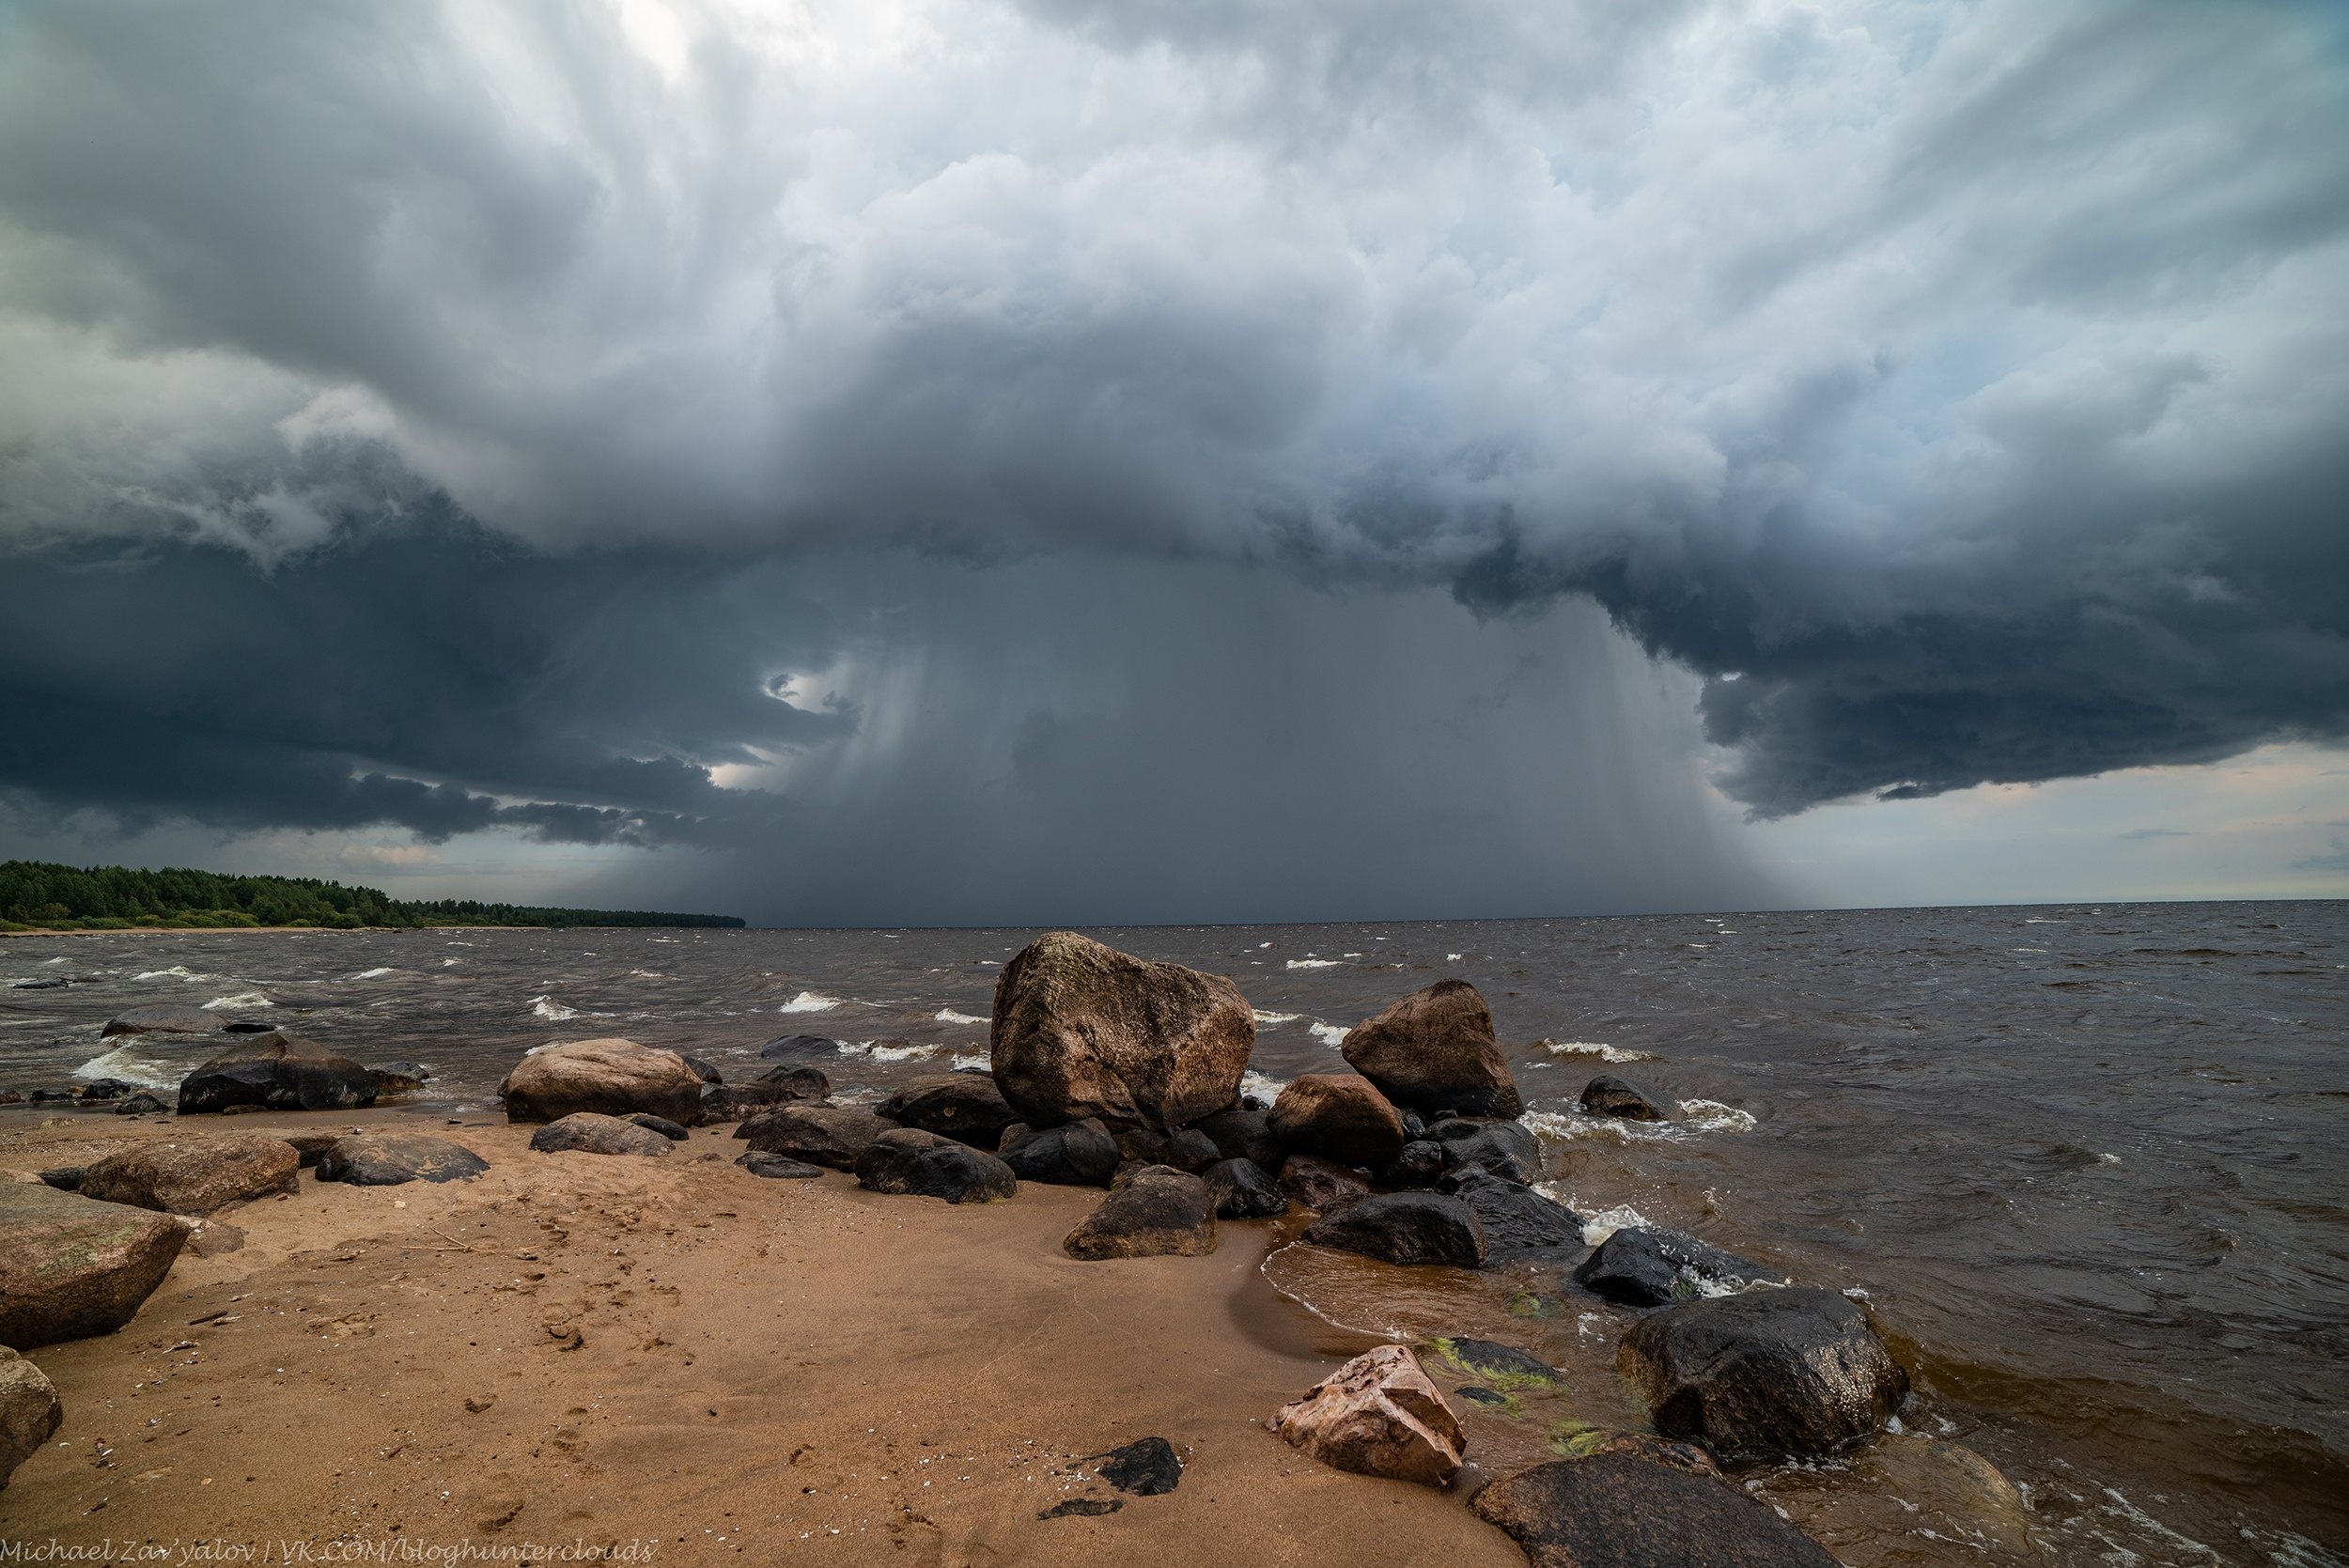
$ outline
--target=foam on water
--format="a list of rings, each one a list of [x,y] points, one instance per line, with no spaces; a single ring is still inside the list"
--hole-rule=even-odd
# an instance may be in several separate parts
[[[1333,1048],[1340,1047],[1349,1029],[1346,1026],[1316,1022],[1311,1026],[1311,1032],[1325,1044]]]
[[[933,1045],[908,1042],[894,1045],[881,1042],[838,1042],[837,1050],[844,1055],[863,1057],[876,1062],[888,1063],[930,1059],[942,1048]]]
[[[1313,958],[1294,959],[1285,961],[1285,969],[1292,970],[1314,970],[1342,967],[1342,961]]]
[[[275,1005],[265,994],[257,990],[246,990],[218,997],[202,1004],[203,1010],[219,1010],[270,1007]]]
[[[1651,1222],[1632,1205],[1619,1204],[1584,1215],[1583,1239],[1586,1245],[1595,1247],[1602,1244],[1618,1231],[1650,1228]],[[1535,1184],[1534,1190],[1580,1213],[1575,1197],[1554,1181]]]
[[[207,980],[209,976],[194,972],[183,966],[174,966],[167,969],[147,971],[133,976],[134,980],[139,982],[174,978],[193,981]],[[61,962],[53,958],[52,963]]]
[[[1253,1014],[1254,1021],[1260,1026],[1279,1026],[1299,1021],[1304,1015],[1293,1013],[1269,1012],[1256,1009]]]
[[[1275,1100],[1287,1084],[1286,1080],[1280,1079],[1252,1068],[1244,1072],[1239,1086],[1240,1094],[1255,1095],[1268,1102]]]
[[[175,1089],[188,1072],[184,1063],[157,1061],[138,1045],[126,1045],[89,1060],[73,1069],[72,1077],[83,1079],[117,1079],[157,1089]]]
[[[991,1054],[986,1051],[957,1053],[951,1059],[951,1067],[956,1070],[973,1069],[991,1070]]]
[[[380,978],[397,973],[397,970],[391,967],[376,967],[359,972],[350,978],[357,980],[365,980]]]
[[[1658,1060],[1653,1054],[1599,1042],[1543,1040],[1535,1042],[1552,1054],[1592,1056],[1612,1063]]]
[[[989,1025],[990,1019],[961,1013],[949,1008],[941,1008],[933,1016],[937,1021],[961,1025],[984,1027]]]
[[[799,1014],[827,1011],[842,1005],[841,999],[828,996],[810,990],[803,990],[789,1001],[780,1005],[778,1011],[785,1014]]]
[[[1529,1110],[1521,1120],[1539,1133],[1564,1140],[1582,1138],[1610,1138],[1623,1142],[1676,1142],[1718,1133],[1749,1131],[1758,1124],[1750,1112],[1711,1100],[1696,1099],[1682,1101],[1683,1119],[1677,1122],[1642,1122],[1586,1115],[1576,1107],[1563,1111]]]
[[[532,1015],[546,1021],[563,1021],[581,1017],[580,1010],[565,1005],[547,994],[533,999],[531,1008]]]

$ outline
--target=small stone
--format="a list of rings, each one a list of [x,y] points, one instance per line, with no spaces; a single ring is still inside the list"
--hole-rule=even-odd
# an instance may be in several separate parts
[[[1107,1454],[1092,1456],[1107,1461],[1097,1468],[1097,1474],[1121,1491],[1139,1496],[1163,1495],[1178,1488],[1184,1467],[1171,1443],[1163,1437],[1147,1436],[1110,1451]]]
[[[633,1112],[622,1119],[674,1141],[685,1141],[690,1136],[688,1129],[676,1122],[648,1112]]]
[[[1460,1468],[1467,1434],[1408,1347],[1386,1344],[1356,1358],[1272,1417],[1269,1427],[1289,1442],[1333,1468],[1437,1485],[1446,1484]]]
[[[1123,1507],[1122,1499],[1112,1498],[1106,1499],[1083,1498],[1068,1498],[1037,1514],[1039,1521],[1072,1516],[1098,1516],[1115,1513]]]
[[[64,1417],[57,1390],[41,1370],[11,1349],[0,1346],[0,1490],[4,1490],[12,1472],[56,1431]]]
[[[1579,1096],[1580,1107],[1587,1114],[1646,1122],[1657,1122],[1676,1119],[1678,1108],[1675,1102],[1669,1110],[1628,1080],[1610,1075],[1602,1075],[1590,1080]]]
[[[824,1168],[779,1155],[753,1150],[739,1157],[735,1163],[758,1177],[777,1179],[804,1179],[821,1177]]]

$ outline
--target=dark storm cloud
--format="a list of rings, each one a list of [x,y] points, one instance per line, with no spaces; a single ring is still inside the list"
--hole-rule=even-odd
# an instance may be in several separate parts
[[[844,7],[763,21],[689,7],[156,8],[87,0],[0,15],[0,518],[33,657],[0,675],[39,735],[8,782],[41,803],[238,825],[400,825],[429,838],[496,825],[576,843],[805,845],[827,777],[863,781],[823,808],[829,829],[978,808],[874,783],[986,750],[1003,779],[1154,793],[1109,765],[1068,672],[1021,662],[1081,593],[1113,593],[1135,623],[1230,597],[1214,577],[1149,598],[1119,561],[1213,563],[1285,577],[1279,613],[1299,623],[1445,593],[1490,620],[1490,648],[1454,642],[1440,616],[1396,612],[1481,691],[1551,604],[1588,598],[1655,657],[1695,673],[1724,788],[1757,812],[2222,756],[2269,738],[2348,734],[2349,120],[2340,29],[2315,6],[1087,5]],[[1179,708],[1204,690],[1104,628],[1105,687]],[[793,563],[847,551],[897,551],[919,582],[829,592]],[[1262,787],[1308,822],[1327,768],[1271,755]],[[937,560],[1028,618],[958,621]],[[868,677],[835,708],[766,685],[839,667]],[[1035,686],[941,706],[963,665]],[[1346,706],[1361,724],[1459,719],[1431,693],[1419,713]],[[106,736],[171,766],[99,768]],[[1310,657],[1268,632],[1261,658]]]

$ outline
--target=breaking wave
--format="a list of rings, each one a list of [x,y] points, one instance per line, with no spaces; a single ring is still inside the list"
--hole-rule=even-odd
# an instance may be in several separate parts
[[[781,1004],[777,1011],[786,1014],[797,1014],[827,1011],[841,1005],[842,1000],[804,989],[790,1001]]]
[[[990,1019],[964,1014],[949,1008],[941,1008],[934,1016],[937,1021],[964,1025],[984,1027],[989,1025]]]
[[[248,990],[221,996],[202,1004],[204,1010],[220,1010],[270,1007],[275,1005],[265,994],[257,990]]]
[[[1546,1038],[1535,1043],[1553,1054],[1592,1056],[1608,1063],[1622,1063],[1658,1060],[1653,1054],[1598,1042],[1579,1041],[1558,1041]]]

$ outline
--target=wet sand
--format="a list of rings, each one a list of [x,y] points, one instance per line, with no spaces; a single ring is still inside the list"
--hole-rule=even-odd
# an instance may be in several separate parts
[[[171,1548],[159,1561],[445,1560],[461,1545],[518,1560],[582,1544],[642,1560],[932,1564],[1086,1563],[1516,1565],[1518,1552],[1445,1493],[1324,1469],[1262,1429],[1264,1418],[1373,1340],[1323,1327],[1270,1292],[1257,1272],[1271,1231],[1229,1225],[1214,1256],[1075,1263],[1058,1246],[1098,1193],[1027,1185],[1014,1202],[972,1207],[866,1193],[836,1172],[816,1181],[758,1180],[735,1167],[731,1127],[702,1128],[665,1159],[529,1153],[529,1129],[475,1117],[454,1128],[397,1112],[243,1116],[206,1126],[14,1113],[0,1118],[0,1176],[86,1161],[126,1140],[390,1124],[457,1138],[492,1163],[474,1183],[370,1189],[316,1183],[217,1217],[246,1234],[242,1249],[204,1257],[190,1250],[124,1330],[31,1353],[63,1397],[65,1425],[0,1493],[0,1540],[133,1555],[143,1543]],[[1188,1466],[1174,1493],[1123,1498],[1079,1460],[1147,1435],[1172,1440]],[[1117,1513],[1038,1519],[1070,1497],[1123,1501]],[[380,1560],[353,1554],[351,1542],[403,1544]]]

